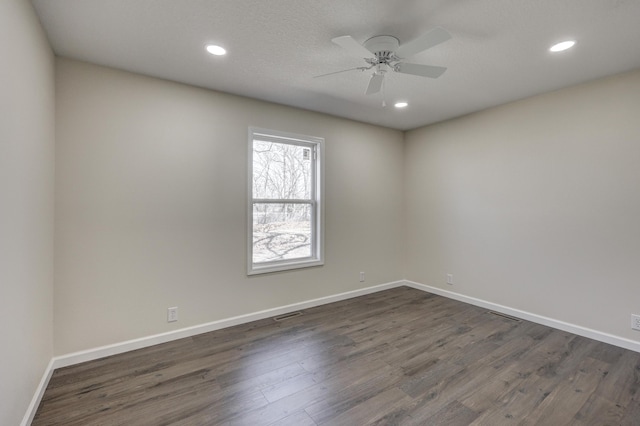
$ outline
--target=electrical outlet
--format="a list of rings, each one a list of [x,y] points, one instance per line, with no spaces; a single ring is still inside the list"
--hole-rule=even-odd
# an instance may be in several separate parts
[[[453,274],[446,274],[446,283],[450,285],[453,285]]]
[[[167,313],[167,322],[174,322],[178,321],[178,307],[169,307]]]
[[[636,315],[632,314],[631,317],[631,328],[635,330],[639,330],[640,332],[640,315]]]
[[[359,276],[359,280],[360,282],[364,282],[365,280],[365,272],[360,272]]]

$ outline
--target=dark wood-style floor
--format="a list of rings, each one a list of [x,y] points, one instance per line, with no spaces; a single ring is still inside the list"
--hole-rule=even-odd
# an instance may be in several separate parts
[[[403,287],[305,310],[302,316],[279,322],[267,319],[57,370],[54,372],[32,425],[344,425],[640,425],[640,354],[526,321],[519,322],[493,315],[484,309]]]

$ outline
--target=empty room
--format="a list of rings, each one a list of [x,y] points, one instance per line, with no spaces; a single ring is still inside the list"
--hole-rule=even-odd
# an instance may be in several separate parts
[[[500,1],[440,0],[272,0],[1,0],[0,5],[0,331],[3,347],[0,369],[0,425],[640,425],[640,2],[634,0]]]

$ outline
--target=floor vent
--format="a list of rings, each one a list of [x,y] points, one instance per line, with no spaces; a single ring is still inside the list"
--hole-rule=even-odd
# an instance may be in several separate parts
[[[272,318],[276,321],[282,321],[296,317],[301,316],[302,314],[302,312],[298,311],[294,311],[296,312],[293,312],[281,315]]]
[[[515,317],[505,314],[498,312],[492,311],[488,311],[488,313],[493,315],[497,316],[513,321],[517,322],[521,322],[522,320],[516,317]]]

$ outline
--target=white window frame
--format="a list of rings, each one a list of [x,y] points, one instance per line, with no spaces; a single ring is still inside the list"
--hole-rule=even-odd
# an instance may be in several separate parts
[[[324,139],[322,138],[278,131],[255,127],[250,127],[248,141],[248,190],[247,217],[247,275],[253,275],[324,265]],[[308,147],[311,149],[312,175],[313,180],[311,201],[306,200],[274,199],[253,199],[253,143],[256,136],[262,140]],[[266,203],[300,203],[309,204],[312,210],[311,217],[311,256],[302,258],[290,259],[256,263],[253,262],[253,210],[254,203]]]

